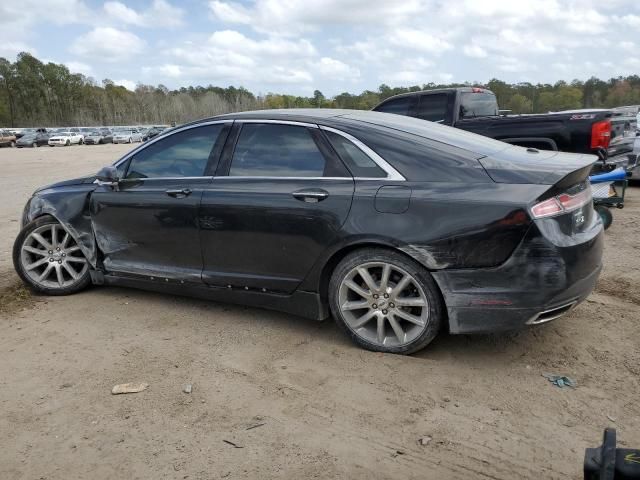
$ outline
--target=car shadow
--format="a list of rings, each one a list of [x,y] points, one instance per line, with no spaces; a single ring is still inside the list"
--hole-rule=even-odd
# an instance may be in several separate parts
[[[293,335],[311,335],[315,341],[326,343],[327,348],[350,348],[359,349],[339,329],[333,320],[318,321],[276,311],[247,306],[175,295],[111,286],[91,289],[92,292],[108,301],[125,297],[132,301],[147,301],[167,306],[168,311],[171,306],[194,310],[193,321],[203,325],[212,321],[212,316],[222,314],[232,316],[234,325],[243,328],[263,328],[267,325],[284,333],[289,332]],[[536,351],[554,349],[553,345],[563,341],[562,325],[557,323],[511,332],[491,334],[461,335],[453,335],[442,331],[431,344],[421,351],[405,358],[413,360],[442,361],[461,363],[472,365],[481,363],[484,367],[501,366],[505,363],[531,354],[535,355]]]

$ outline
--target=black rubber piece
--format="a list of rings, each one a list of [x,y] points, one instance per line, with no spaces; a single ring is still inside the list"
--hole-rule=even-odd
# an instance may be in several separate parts
[[[44,216],[36,219],[24,227],[17,236],[13,246],[13,259],[14,267],[20,278],[32,291],[42,294],[53,296],[58,296],[74,294],[84,289],[91,284],[90,269],[87,269],[81,278],[75,283],[67,287],[61,288],[55,288],[45,287],[34,282],[25,272],[20,261],[20,255],[23,244],[28,235],[38,227],[49,224],[59,224],[59,222],[50,216]]]
[[[601,205],[598,205],[594,207],[595,210],[600,216],[604,226],[604,229],[607,230],[611,225],[613,221],[613,216],[609,208]]]
[[[440,291],[428,270],[413,260],[398,252],[389,249],[379,248],[364,248],[350,253],[337,265],[332,274],[329,285],[329,303],[332,315],[338,326],[357,344],[367,350],[398,354],[412,354],[422,349],[435,339],[446,319],[446,312]],[[362,264],[375,261],[391,263],[401,268],[413,276],[420,284],[426,295],[430,310],[428,324],[422,334],[410,343],[402,346],[393,346],[387,347],[374,344],[358,336],[346,323],[339,307],[339,287],[343,278],[355,267]]]

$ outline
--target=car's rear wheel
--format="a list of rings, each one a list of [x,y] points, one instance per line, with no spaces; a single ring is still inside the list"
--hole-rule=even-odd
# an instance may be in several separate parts
[[[65,144],[65,146],[69,146],[70,145],[70,141],[68,139]]]
[[[444,321],[444,306],[437,286],[427,270],[412,260],[397,252],[375,248],[367,248],[350,253],[335,268],[329,284],[329,300],[332,313],[339,326],[359,345],[369,350],[393,353],[410,354],[422,349],[434,339]]]
[[[74,239],[56,220],[49,217],[44,217],[34,221],[23,228],[16,239],[13,250],[13,260],[15,268],[21,279],[37,292],[49,295],[63,295],[75,293],[89,286],[90,280],[89,265],[80,248]]]

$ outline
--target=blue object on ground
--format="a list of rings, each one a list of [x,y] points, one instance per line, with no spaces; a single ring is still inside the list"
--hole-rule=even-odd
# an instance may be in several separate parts
[[[547,373],[543,373],[542,376],[548,379],[552,383],[560,388],[569,387],[575,388],[577,386],[577,382],[573,379],[567,376],[552,374]]]

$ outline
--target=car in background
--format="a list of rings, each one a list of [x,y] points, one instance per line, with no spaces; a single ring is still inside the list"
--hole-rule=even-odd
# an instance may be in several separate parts
[[[84,143],[87,145],[95,145],[100,144],[113,143],[113,135],[109,131],[101,130],[93,130],[86,134],[84,138]]]
[[[35,291],[49,295],[72,294],[94,284],[119,285],[266,307],[320,320],[333,316],[344,333],[365,349],[391,353],[413,353],[428,345],[442,329],[456,334],[493,332],[543,324],[562,316],[587,297],[596,284],[602,266],[603,226],[594,210],[588,176],[596,156],[522,148],[456,129],[404,116],[354,110],[294,109],[229,114],[182,125],[128,152],[122,158],[95,174],[40,188],[26,204],[13,251],[13,263],[21,279]]]
[[[16,137],[11,131],[4,129],[0,131],[0,147],[6,146],[15,147],[16,143]]]
[[[406,93],[387,98],[372,110],[376,111],[404,115],[447,125],[527,148],[597,155],[601,161],[594,165],[595,170],[607,170],[627,165],[633,148],[633,137],[630,126],[636,122],[625,116],[617,115],[610,109],[588,109],[570,110],[540,114],[514,115],[501,115],[495,94],[488,89],[476,87],[459,87],[428,90]]]
[[[136,129],[130,129],[128,130],[124,130],[114,133],[113,140],[113,144],[121,143],[125,143],[142,142],[142,136],[140,132]]]
[[[79,145],[83,143],[84,139],[82,135],[78,132],[68,131],[64,131],[62,132],[56,133],[50,137],[48,141],[48,145],[52,147],[57,146],[69,146],[75,144]]]
[[[51,135],[49,133],[38,131],[33,131],[26,133],[18,139],[17,138],[16,145],[18,148],[31,147],[31,148],[43,146],[48,144],[48,141]]]
[[[144,132],[144,133],[142,137],[142,141],[147,141],[163,132],[165,128],[153,127],[148,129]]]

